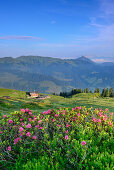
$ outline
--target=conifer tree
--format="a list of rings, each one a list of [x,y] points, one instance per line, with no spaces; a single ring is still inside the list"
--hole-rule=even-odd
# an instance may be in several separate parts
[[[110,88],[109,91],[109,97],[114,97],[113,90],[113,88]]]

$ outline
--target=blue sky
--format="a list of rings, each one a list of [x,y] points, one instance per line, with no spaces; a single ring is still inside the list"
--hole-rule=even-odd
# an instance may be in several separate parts
[[[99,62],[110,61],[114,61],[114,0],[41,0],[1,0],[0,3],[0,57],[4,57],[8,56],[17,57],[23,55],[34,55],[47,56],[61,58],[76,58],[81,56],[85,56],[95,61]]]

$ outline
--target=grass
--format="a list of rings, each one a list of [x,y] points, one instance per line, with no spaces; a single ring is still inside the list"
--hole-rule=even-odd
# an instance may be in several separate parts
[[[20,108],[28,108],[32,109],[35,113],[36,111],[41,112],[50,109],[57,109],[60,107],[68,107],[83,106],[95,108],[99,108],[104,109],[107,107],[110,111],[110,112],[114,112],[114,98],[104,98],[100,97],[96,94],[91,94],[83,93],[75,95],[71,98],[65,98],[60,96],[50,95],[50,97],[49,99],[41,100],[31,98],[27,98],[26,93],[22,91],[13,90],[9,89],[0,89],[0,113],[8,114],[16,110],[20,110]],[[10,98],[2,97],[4,96],[10,96]]]

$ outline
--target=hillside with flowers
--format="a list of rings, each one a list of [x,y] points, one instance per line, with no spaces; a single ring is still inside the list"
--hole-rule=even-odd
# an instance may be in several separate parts
[[[0,167],[8,169],[17,169],[22,168],[27,170],[28,168],[33,169],[91,169],[102,169],[113,169],[113,123],[112,121],[113,113],[106,109],[105,110],[99,109],[94,109],[84,107],[64,108],[60,107],[59,109],[50,109],[46,111],[37,114],[28,109],[20,109],[20,111],[16,111],[7,115],[2,115],[1,113],[0,120]]]

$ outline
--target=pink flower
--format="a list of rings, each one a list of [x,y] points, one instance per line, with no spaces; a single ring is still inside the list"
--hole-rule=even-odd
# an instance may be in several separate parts
[[[35,121],[37,119],[36,115],[33,119]]]
[[[23,131],[22,133],[19,133],[19,136],[22,136],[23,135]]]
[[[76,109],[72,108],[72,112],[73,111]]]
[[[106,108],[105,111],[106,112],[109,110]]]
[[[65,138],[65,140],[68,140],[68,135],[66,135]]]
[[[21,109],[19,110],[23,113],[25,113],[25,109]]]
[[[19,137],[15,139],[14,140],[14,144],[18,144],[16,143],[22,139]]]
[[[100,113],[99,111],[99,116],[102,117],[103,116],[101,111]]]
[[[7,115],[3,115],[3,118],[7,117],[5,116]]]
[[[32,121],[32,119],[30,118],[27,119],[30,121]]]
[[[111,120],[108,124],[111,126],[112,126]]]
[[[58,127],[61,127],[61,125],[57,124]]]
[[[38,128],[39,126],[40,125],[36,125],[35,128]]]
[[[67,123],[66,127],[72,126],[68,124]]]
[[[20,133],[21,132],[25,129],[21,127],[19,129]]]
[[[34,136],[33,135],[32,139],[36,139],[38,137]]]
[[[77,113],[77,116],[81,116],[80,113]]]
[[[87,142],[83,141],[82,140],[81,145],[85,145],[86,143]]]
[[[113,113],[113,112],[111,112],[110,114],[112,117]]]
[[[52,122],[55,122],[54,118],[53,120],[52,118]]]
[[[10,123],[14,123],[13,122],[11,119],[7,121]]]
[[[27,128],[31,128],[32,127],[31,124],[29,124],[25,127]]]
[[[39,127],[39,129],[43,129],[43,127]]]
[[[42,122],[42,120],[39,120],[38,123]]]
[[[68,130],[66,130],[65,133],[68,133]]]
[[[25,112],[29,112],[29,108],[28,110],[26,107]]]
[[[56,114],[54,115],[57,117],[60,115]]]
[[[30,137],[32,135],[30,134],[32,133],[28,132],[27,131],[26,136]]]
[[[96,122],[96,118],[94,116],[92,120],[94,122]]]
[[[29,112],[29,115],[32,115],[32,112]]]
[[[99,119],[97,119],[97,122],[101,123],[101,120]]]
[[[86,114],[89,115],[88,111]]]
[[[104,114],[104,116],[103,120],[106,121],[107,119],[107,115]]]
[[[10,151],[11,151],[11,146],[8,146],[7,150]]]
[[[4,133],[2,132],[4,131],[0,131],[0,134]]]
[[[20,121],[23,121],[23,118],[21,118]]]

